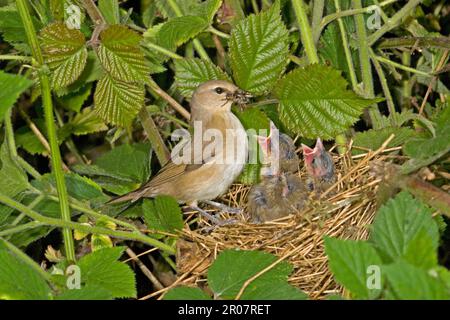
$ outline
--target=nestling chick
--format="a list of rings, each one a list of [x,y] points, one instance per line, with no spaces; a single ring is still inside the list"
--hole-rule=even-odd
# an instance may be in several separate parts
[[[335,183],[336,179],[335,172],[335,168],[333,160],[330,154],[326,151],[320,138],[318,138],[315,145],[313,149],[303,144],[302,145],[304,159],[306,168],[308,173],[310,177],[310,181],[308,183],[308,187],[310,190],[314,190],[319,193],[325,191]]]
[[[233,101],[243,102],[248,95],[233,84],[226,81],[214,80],[201,84],[194,92],[191,102],[191,124],[199,120],[203,134],[209,129],[213,129],[222,136],[223,142],[215,148],[213,153],[205,157],[205,149],[209,143],[204,143],[200,146],[195,145],[191,139],[191,159],[194,159],[194,150],[201,150],[202,161],[188,164],[183,163],[179,164],[174,163],[173,159],[161,169],[159,173],[137,190],[112,200],[110,203],[116,203],[126,201],[136,201],[142,197],[150,198],[159,195],[168,195],[174,197],[180,203],[186,203],[192,208],[200,212],[213,222],[219,223],[219,221],[198,207],[197,202],[214,199],[227,191],[229,187],[241,172],[246,161],[247,155],[247,138],[245,130],[239,120],[231,111]],[[228,143],[234,143],[232,148],[227,148]],[[225,161],[230,157],[232,161]]]
[[[291,138],[286,135],[280,134],[278,139],[279,143],[273,142],[277,140],[278,130],[272,122],[269,138],[258,137],[258,142],[262,149],[265,160],[271,167],[261,169],[261,182],[251,188],[248,197],[247,209],[252,222],[258,223],[278,219],[297,212],[302,209],[307,199],[307,190],[302,180],[296,175],[292,173],[298,166],[299,160],[295,152],[295,146]]]

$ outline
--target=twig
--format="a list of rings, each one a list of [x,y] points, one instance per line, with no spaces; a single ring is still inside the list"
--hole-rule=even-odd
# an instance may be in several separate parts
[[[132,260],[136,262],[138,266],[146,277],[147,277],[157,290],[160,290],[164,288],[164,287],[161,283],[151,271],[142,262],[133,251],[129,248],[128,249],[127,247],[126,252],[130,257]]]
[[[157,85],[151,78],[147,81],[147,86],[154,92],[163,99],[167,102],[178,112],[186,119],[189,120],[190,118],[190,113],[174,99]]]
[[[383,91],[386,98],[387,104],[389,111],[390,115],[391,115],[394,122],[394,126],[397,126],[395,105],[391,94],[389,88],[386,77],[380,64],[372,50],[370,50],[371,55],[374,66],[380,80],[381,85]]]

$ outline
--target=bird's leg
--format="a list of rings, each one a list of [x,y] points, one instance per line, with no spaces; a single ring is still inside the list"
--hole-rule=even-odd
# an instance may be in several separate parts
[[[222,226],[235,223],[235,220],[222,220],[214,216],[202,209],[195,205],[190,205],[189,207],[197,211],[207,219],[213,224],[216,226]]]
[[[222,212],[228,213],[231,214],[238,214],[242,213],[242,210],[239,208],[234,208],[218,202],[208,200],[204,200],[203,202],[218,209]]]

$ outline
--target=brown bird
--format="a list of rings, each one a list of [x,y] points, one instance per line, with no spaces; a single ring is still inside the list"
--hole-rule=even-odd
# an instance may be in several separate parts
[[[257,223],[278,219],[290,214],[294,214],[303,208],[308,197],[308,193],[304,183],[293,171],[297,171],[299,160],[295,152],[295,146],[293,140],[288,136],[284,134],[279,134],[278,130],[271,121],[269,137],[257,137],[263,153],[264,162],[271,167],[264,167],[261,171],[261,182],[253,186],[249,192],[247,202],[247,208],[251,221]]]
[[[150,198],[159,195],[168,195],[174,197],[180,203],[185,203],[190,207],[198,211],[214,223],[221,225],[221,221],[198,207],[198,201],[203,201],[223,209],[227,206],[209,201],[225,193],[229,187],[242,171],[247,157],[247,135],[242,125],[238,119],[231,111],[232,102],[243,103],[250,95],[241,90],[233,84],[226,81],[214,80],[201,84],[194,92],[190,103],[191,109],[191,123],[194,127],[193,135],[209,132],[214,134],[214,140],[207,143],[200,141],[200,146],[195,139],[188,142],[190,147],[186,149],[190,154],[190,160],[196,160],[195,163],[176,163],[173,158],[163,167],[159,173],[137,190],[112,200],[110,203],[117,203],[130,200],[134,202],[141,198]]]
[[[326,151],[320,138],[318,138],[314,148],[311,148],[303,144],[302,145],[304,159],[306,168],[309,175],[308,187],[310,190],[314,190],[319,193],[325,191],[335,183],[336,179],[335,172],[335,168],[333,160],[330,154]]]

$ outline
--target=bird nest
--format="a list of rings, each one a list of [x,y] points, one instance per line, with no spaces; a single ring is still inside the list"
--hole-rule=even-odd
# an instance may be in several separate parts
[[[290,284],[306,292],[311,299],[321,299],[331,294],[343,294],[343,288],[336,283],[328,267],[327,257],[324,251],[324,235],[343,239],[364,240],[368,238],[369,230],[377,208],[376,197],[380,179],[370,174],[370,165],[373,160],[382,161],[391,158],[385,143],[379,150],[354,156],[349,152],[342,156],[333,155],[338,178],[336,183],[320,195],[311,195],[308,203],[302,211],[275,221],[256,224],[249,223],[244,214],[238,216],[237,223],[211,229],[207,222],[202,220],[198,223],[187,223],[178,242],[177,261],[178,279],[171,287],[179,285],[199,286],[203,287],[206,283],[206,275],[208,268],[220,252],[226,249],[259,250],[271,253],[279,257],[276,263],[285,260],[293,265],[294,270],[289,279]],[[235,184],[221,200],[228,205],[245,209],[249,186]],[[298,173],[302,178],[306,178],[306,172],[303,168]],[[198,217],[197,213],[192,213],[192,219]],[[236,218],[222,214],[224,218]]]

